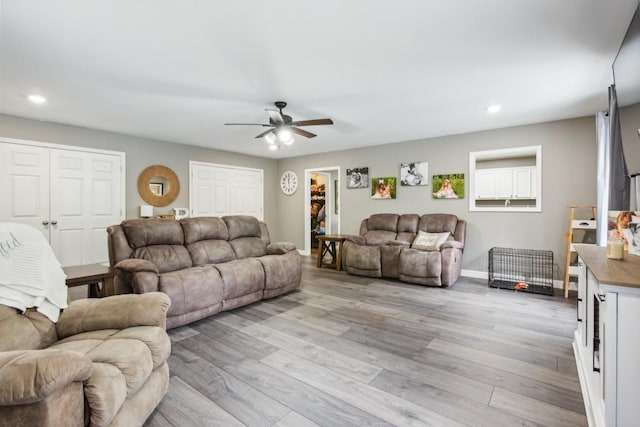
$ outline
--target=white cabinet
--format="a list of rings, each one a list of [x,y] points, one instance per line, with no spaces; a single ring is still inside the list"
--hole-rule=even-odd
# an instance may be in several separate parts
[[[573,344],[589,425],[610,427],[636,425],[640,416],[640,406],[637,401],[640,394],[640,334],[638,330],[640,323],[640,257],[629,256],[623,261],[607,260],[604,248],[591,245],[575,245],[582,264],[578,284],[578,327]]]
[[[0,191],[6,196],[0,207],[0,221],[10,221],[23,223],[40,230],[50,243],[59,261],[66,266],[108,261],[108,253],[106,228],[123,220],[124,203],[123,180],[124,153],[119,153],[43,144],[18,143],[14,140],[0,139]]]
[[[535,178],[536,171],[535,167],[515,167],[511,168],[502,168],[482,169],[476,170],[476,199],[533,199],[536,197]]]

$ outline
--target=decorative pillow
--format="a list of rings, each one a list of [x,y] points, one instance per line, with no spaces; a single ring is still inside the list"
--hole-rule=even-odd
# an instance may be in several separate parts
[[[431,233],[419,231],[411,246],[412,248],[421,250],[430,251],[436,251],[440,250],[440,246],[447,240],[450,235],[450,232],[435,233]]]

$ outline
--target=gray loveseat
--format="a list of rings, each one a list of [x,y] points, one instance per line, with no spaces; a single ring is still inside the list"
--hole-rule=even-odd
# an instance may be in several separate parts
[[[359,236],[348,237],[344,243],[342,254],[342,266],[348,273],[361,276],[394,278],[406,282],[432,286],[448,286],[456,282],[461,272],[461,264],[465,238],[466,222],[450,214],[427,214],[420,216],[416,214],[374,214],[361,222]],[[428,233],[442,233],[443,241],[438,248],[416,249],[414,243],[420,231]]]
[[[108,228],[109,254],[111,265],[115,266],[117,273],[114,283],[114,294],[160,291],[170,296],[171,305],[167,314],[167,328],[172,328],[192,322],[224,310],[228,310],[266,298],[274,297],[298,288],[301,280],[301,259],[293,243],[271,243],[266,224],[250,216],[226,216],[221,218],[213,217],[188,218],[179,221],[163,219],[144,219],[128,220]]]

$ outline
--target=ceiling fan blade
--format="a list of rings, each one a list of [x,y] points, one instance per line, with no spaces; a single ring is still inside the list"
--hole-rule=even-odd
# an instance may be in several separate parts
[[[269,129],[271,130],[268,130],[260,134],[255,137],[257,139],[261,138],[268,134],[268,133],[273,132],[273,129]]]
[[[224,123],[224,125],[241,125],[254,126],[273,127],[271,124],[266,124],[248,123]]]
[[[269,109],[265,109],[269,116],[270,122],[271,123],[275,125],[286,123],[281,113],[277,110]]]
[[[325,125],[333,125],[334,123],[331,119],[327,118],[323,119],[317,119],[309,120],[295,121],[291,123],[290,124],[290,125],[295,126],[304,126]]]
[[[316,134],[314,134],[305,130],[300,129],[295,127],[291,127],[290,130],[294,133],[308,138],[312,138],[316,136]]]

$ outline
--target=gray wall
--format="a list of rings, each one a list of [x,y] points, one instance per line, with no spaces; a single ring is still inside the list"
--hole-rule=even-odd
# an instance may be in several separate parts
[[[5,137],[59,144],[126,152],[126,218],[138,218],[138,206],[147,203],[142,200],[137,190],[137,178],[141,171],[148,166],[155,164],[165,165],[173,169],[179,177],[181,190],[176,201],[167,207],[154,209],[155,214],[173,213],[172,207],[189,207],[188,178],[189,160],[254,168],[264,170],[264,219],[268,224],[272,235],[277,236],[278,201],[269,195],[279,191],[279,178],[276,160],[250,156],[229,152],[136,137],[120,134],[48,122],[26,119],[0,114],[0,136]]]
[[[595,204],[595,119],[590,117],[377,146],[288,159],[279,161],[70,126],[0,115],[0,136],[127,152],[127,217],[137,217],[137,207],[143,203],[137,192],[136,179],[141,170],[152,164],[164,164],[176,170],[183,186],[178,199],[172,206],[181,207],[188,206],[188,161],[193,160],[263,169],[265,173],[265,219],[269,226],[273,240],[293,241],[299,248],[304,248],[304,185],[293,196],[285,196],[279,189],[279,179],[282,172],[289,169],[294,170],[302,180],[305,168],[341,167],[340,211],[342,234],[357,234],[360,220],[375,212],[417,213],[440,212],[452,213],[468,221],[467,242],[463,263],[465,269],[487,271],[487,251],[494,246],[554,250],[556,264],[563,267],[566,247],[564,237],[567,230],[569,204]],[[429,175],[464,172],[468,181],[468,152],[542,144],[543,150],[542,213],[513,213],[469,212],[467,198],[460,200],[434,200],[431,196],[431,185],[424,187],[398,187],[396,200],[371,200],[369,189],[346,189],[345,172],[347,168],[369,166],[370,177],[399,176],[399,164],[412,161],[429,161]],[[621,109],[621,117],[633,119],[622,122],[633,124],[622,129],[626,157],[630,173],[640,171],[640,139],[637,135],[640,119],[640,104]],[[563,273],[559,268],[557,278]]]
[[[582,118],[399,143],[281,160],[279,164],[280,172],[290,169],[304,177],[304,169],[340,166],[344,175],[347,168],[368,166],[370,177],[399,176],[400,163],[415,161],[429,161],[429,181],[432,175],[465,172],[467,183],[465,200],[433,200],[431,185],[418,187],[398,187],[396,200],[371,200],[370,189],[346,189],[346,180],[342,178],[341,191],[342,234],[357,234],[361,220],[373,213],[391,212],[398,213],[452,213],[468,221],[467,239],[462,268],[481,271],[487,271],[488,250],[494,246],[553,250],[558,267],[555,277],[560,278],[563,272],[566,244],[564,238],[568,226],[569,204],[595,204],[596,137],[594,117]],[[468,208],[468,152],[542,144],[542,213],[528,213],[470,212]],[[279,192],[278,203],[283,214],[279,219],[280,238],[294,242],[299,247],[303,247],[304,237],[303,223],[304,201],[303,191],[297,191],[293,196],[285,196]]]

